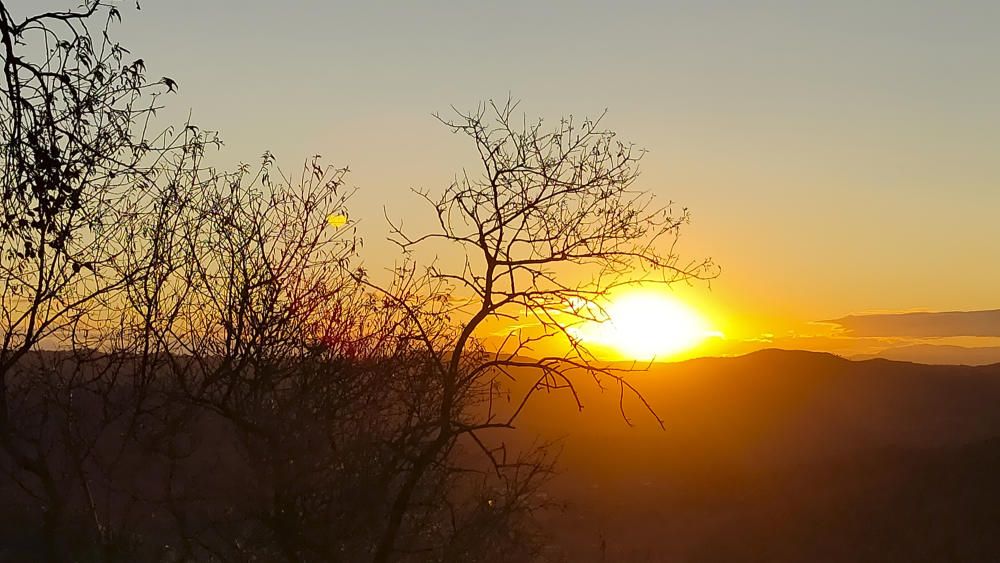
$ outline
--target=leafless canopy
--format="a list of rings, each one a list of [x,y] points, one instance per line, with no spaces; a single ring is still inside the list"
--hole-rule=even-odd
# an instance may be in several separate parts
[[[405,257],[386,284],[378,284],[357,261],[363,245],[348,214],[347,170],[309,159],[298,174],[284,174],[270,153],[228,172],[209,166],[206,155],[220,140],[190,123],[164,128],[154,117],[164,95],[178,87],[171,78],[147,81],[144,62],[110,38],[120,14],[114,3],[89,0],[75,10],[18,17],[0,0],[0,42],[4,71],[0,96],[0,504],[0,540],[23,546],[22,558],[186,561],[529,560],[536,545],[531,512],[547,502],[535,493],[553,470],[547,445],[508,446],[510,431],[538,389],[563,389],[576,398],[576,386],[587,380],[614,383],[620,396],[642,398],[623,370],[600,363],[574,335],[577,323],[603,320],[599,297],[636,281],[666,283],[714,276],[710,262],[679,262],[673,247],[688,211],[660,205],[637,187],[639,151],[594,120],[524,121],[510,101],[440,119],[446,128],[469,139],[480,161],[439,193],[421,192],[438,222],[429,233],[390,228]],[[497,322],[515,327],[496,349],[483,340],[484,326]],[[417,261],[422,248],[443,256],[426,268]],[[540,354],[550,339],[561,339],[565,353]]]
[[[599,299],[617,288],[637,283],[665,283],[713,277],[717,273],[711,262],[681,262],[673,250],[679,230],[689,219],[688,210],[658,205],[650,193],[636,188],[641,150],[618,139],[615,133],[602,127],[602,119],[588,120],[561,119],[554,127],[517,117],[517,104],[509,100],[503,103],[487,102],[474,111],[438,119],[454,133],[469,137],[478,152],[479,167],[465,170],[439,195],[417,192],[434,208],[438,229],[422,234],[407,233],[400,223],[391,223],[392,239],[408,254],[426,246],[448,257],[435,263],[417,283],[428,294],[443,295],[439,311],[456,319],[460,326],[451,338],[423,341],[438,362],[443,394],[437,434],[414,465],[409,482],[419,481],[422,468],[449,450],[453,441],[466,436],[483,452],[498,472],[507,464],[498,455],[504,448],[489,445],[479,434],[493,429],[512,428],[528,400],[538,389],[566,389],[580,402],[575,390],[581,375],[614,381],[623,403],[626,392],[635,396],[655,415],[626,377],[626,371],[599,362],[572,330],[580,323],[605,321]],[[515,325],[497,351],[487,354],[477,337],[482,326],[493,319]],[[505,380],[520,396],[513,409],[497,409],[494,399],[504,392]],[[559,337],[569,344],[565,353],[552,355],[538,354],[535,347]],[[405,484],[397,498],[397,517],[408,502]],[[390,522],[383,550],[391,548],[395,520]],[[471,396],[480,397],[486,408],[469,409]]]

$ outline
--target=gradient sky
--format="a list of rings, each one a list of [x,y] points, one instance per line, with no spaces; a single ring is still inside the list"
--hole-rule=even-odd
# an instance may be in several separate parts
[[[650,151],[643,164],[642,186],[692,209],[695,223],[685,232],[680,251],[691,257],[712,256],[724,269],[710,291],[696,287],[693,298],[747,333],[802,330],[802,322],[868,311],[988,309],[1000,306],[1000,260],[996,260],[1000,224],[1000,1],[669,2],[514,1],[500,2],[357,2],[210,0],[144,1],[140,13],[129,4],[117,36],[145,60],[151,74],[175,77],[182,92],[169,103],[180,113],[192,108],[196,122],[221,131],[228,145],[223,159],[250,160],[270,148],[288,170],[314,152],[352,168],[352,181],[362,189],[354,206],[373,253],[385,252],[382,204],[394,215],[413,208],[409,187],[440,188],[464,165],[473,164],[471,147],[436,124],[430,113],[513,94],[529,116],[592,115],[608,108],[608,126]]]

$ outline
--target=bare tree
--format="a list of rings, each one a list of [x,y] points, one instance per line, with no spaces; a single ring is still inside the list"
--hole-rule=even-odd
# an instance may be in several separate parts
[[[314,159],[297,179],[286,178],[266,155],[262,168],[222,176],[198,198],[185,227],[173,226],[189,256],[160,287],[177,289],[160,293],[167,303],[187,303],[156,340],[176,347],[163,353],[179,403],[195,407],[195,415],[180,423],[208,440],[181,459],[171,437],[181,435],[165,419],[158,452],[176,470],[163,487],[178,529],[182,557],[205,555],[237,561],[253,557],[289,560],[357,560],[371,557],[388,514],[394,486],[435,428],[443,393],[426,342],[443,344],[454,337],[456,326],[442,310],[442,295],[421,284],[413,268],[400,268],[388,293],[377,293],[361,282],[366,275],[352,264],[359,244],[351,223],[343,219],[350,190],[343,186],[344,169],[323,167]],[[406,547],[412,558],[474,560],[488,543],[513,547],[527,534],[514,528],[537,478],[549,470],[543,459],[525,459],[517,468],[512,464],[502,490],[486,493],[487,485],[450,466],[430,467],[417,487],[422,501],[410,507],[409,517],[423,532]],[[198,466],[213,466],[221,481],[196,470]]]
[[[0,444],[3,471],[40,507],[42,536],[49,560],[58,559],[56,538],[72,535],[61,528],[66,512],[82,506],[97,544],[109,546],[111,529],[94,490],[98,445],[110,429],[145,407],[142,381],[119,381],[122,372],[106,357],[98,361],[89,354],[111,333],[124,296],[131,286],[148,281],[152,245],[129,235],[162,204],[167,177],[196,161],[213,138],[190,127],[153,131],[152,120],[161,95],[177,86],[168,78],[149,84],[142,59],[131,59],[127,50],[110,39],[109,28],[120,16],[114,5],[92,0],[74,10],[38,13],[19,19],[0,1],[0,36],[4,74],[0,90],[0,151],[2,155],[0,233]]]
[[[18,19],[0,2],[0,29],[4,45],[3,152],[0,282],[4,284],[0,357],[0,467],[8,478],[0,489],[29,545],[25,558],[43,551],[48,559],[224,559],[351,560],[368,558],[377,544],[396,482],[434,428],[443,392],[425,343],[453,340],[456,327],[441,310],[441,294],[423,291],[410,269],[401,270],[389,298],[358,283],[365,275],[351,264],[361,242],[342,218],[350,191],[343,186],[344,170],[309,162],[300,178],[285,178],[266,154],[261,165],[224,173],[205,165],[205,151],[219,139],[190,125],[156,130],[154,117],[160,95],[177,87],[169,78],[147,84],[144,63],[112,40],[109,26],[120,18],[115,6],[95,0],[74,11],[43,13]],[[418,487],[425,502],[410,507],[410,521],[424,523],[432,546],[450,545],[453,553],[475,553],[481,537],[500,537],[501,495],[490,495],[493,511],[482,513],[479,486],[456,487],[456,475],[444,466],[426,469]],[[525,494],[511,484],[510,499]],[[421,547],[413,557],[432,556]]]
[[[562,120],[548,130],[541,121],[528,123],[517,118],[515,102],[483,104],[475,111],[440,120],[447,128],[472,140],[480,161],[477,169],[464,171],[437,198],[419,191],[437,214],[437,229],[416,236],[393,224],[393,238],[407,254],[429,244],[463,258],[457,262],[428,267],[421,283],[448,297],[438,313],[452,316],[459,325],[448,339],[420,338],[435,361],[435,376],[440,380],[441,397],[435,429],[400,479],[375,560],[389,561],[402,536],[414,533],[406,521],[419,484],[428,470],[447,461],[460,439],[471,441],[487,458],[498,476],[511,465],[502,445],[492,445],[483,437],[499,429],[512,429],[521,410],[539,389],[563,389],[575,396],[581,376],[615,385],[624,409],[625,395],[633,395],[656,417],[626,376],[626,372],[598,362],[572,329],[580,323],[604,321],[599,299],[616,288],[642,281],[668,284],[683,280],[710,278],[715,272],[711,262],[680,263],[673,250],[679,228],[688,221],[688,211],[657,206],[649,193],[634,188],[642,153],[601,126],[601,120]],[[534,331],[512,330],[498,352],[487,353],[477,341],[477,331],[490,319],[534,325]],[[506,413],[491,399],[503,392],[504,379],[532,378],[525,390]],[[564,339],[566,353],[539,356],[532,347],[552,338]],[[386,291],[403,302],[407,297]]]
[[[345,185],[347,170],[309,161],[295,178],[284,175],[267,152],[259,165],[224,172],[207,165],[206,154],[219,138],[192,125],[156,128],[160,96],[177,88],[170,78],[147,82],[144,63],[111,39],[110,26],[121,17],[113,4],[92,0],[75,10],[16,18],[0,0],[0,35],[5,73],[0,100],[2,215],[0,219],[0,471],[0,497],[33,543],[23,556],[49,559],[246,561],[526,560],[536,553],[533,511],[548,502],[536,493],[552,471],[553,456],[546,444],[508,451],[504,437],[538,389],[573,391],[583,377],[614,384],[620,397],[641,397],[623,371],[601,364],[574,335],[577,323],[602,320],[599,296],[639,278],[665,283],[713,275],[710,263],[678,263],[672,245],[687,213],[655,206],[649,195],[634,189],[640,153],[592,121],[563,120],[553,129],[514,121],[515,104],[490,104],[442,123],[474,141],[482,168],[464,173],[436,199],[424,194],[437,215],[438,229],[416,237],[392,227],[405,256],[386,287],[375,283],[358,261],[361,244],[346,209],[353,190]],[[532,331],[512,331],[499,350],[489,350],[479,338],[485,322],[532,323]],[[460,258],[421,268],[410,253],[438,243]],[[533,347],[553,338],[562,340],[566,353],[538,355]]]

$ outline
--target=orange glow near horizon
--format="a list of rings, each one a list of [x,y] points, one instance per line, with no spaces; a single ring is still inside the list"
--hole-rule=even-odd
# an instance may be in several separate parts
[[[668,360],[692,350],[709,338],[723,336],[720,332],[714,329],[701,313],[668,291],[650,288],[637,288],[610,296],[607,303],[602,305],[607,318],[606,322],[588,322],[573,329],[574,335],[587,344],[611,351],[620,359],[639,360]]]

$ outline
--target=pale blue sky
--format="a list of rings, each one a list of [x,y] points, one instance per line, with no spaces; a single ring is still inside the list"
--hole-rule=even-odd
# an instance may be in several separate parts
[[[739,315],[815,319],[874,309],[967,309],[1000,307],[1000,264],[996,243],[1000,234],[1000,1],[680,2],[595,1],[426,2],[260,2],[225,0],[144,0],[141,13],[128,8],[118,36],[147,62],[151,74],[177,78],[182,93],[170,102],[178,112],[193,109],[196,122],[221,130],[228,144],[225,158],[249,160],[269,148],[290,168],[314,152],[353,169],[352,179],[362,190],[355,207],[374,250],[382,249],[381,205],[397,215],[414,209],[409,187],[438,188],[471,159],[469,149],[435,123],[430,113],[512,93],[528,114],[554,119],[563,114],[594,114],[609,108],[608,125],[651,151],[644,163],[644,186],[691,208],[696,219],[680,248],[691,256],[712,255],[725,268],[710,297]]]

